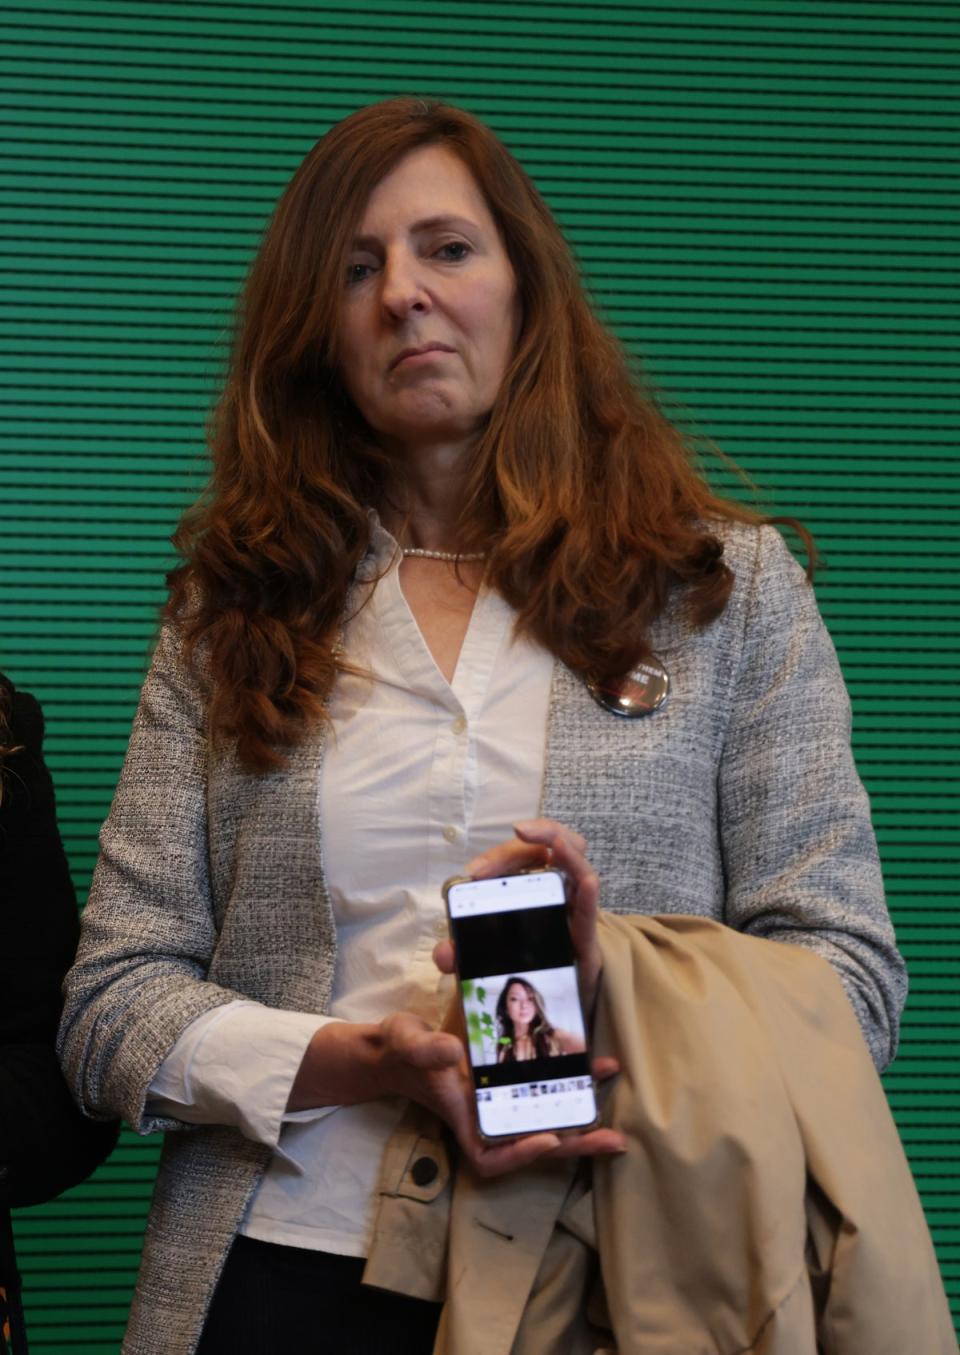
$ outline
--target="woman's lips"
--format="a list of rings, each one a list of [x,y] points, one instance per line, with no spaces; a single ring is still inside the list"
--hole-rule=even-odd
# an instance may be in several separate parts
[[[402,367],[408,368],[413,366],[424,365],[437,358],[451,355],[451,350],[446,348],[434,347],[424,351],[412,352],[402,356],[393,363],[392,370],[396,370]]]

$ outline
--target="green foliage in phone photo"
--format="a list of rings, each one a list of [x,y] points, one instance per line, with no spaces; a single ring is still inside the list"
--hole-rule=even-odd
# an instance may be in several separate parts
[[[471,1060],[475,1065],[490,1064],[497,1062],[497,1043],[493,1013],[487,1007],[488,993],[485,987],[474,980],[461,980],[461,986]]]

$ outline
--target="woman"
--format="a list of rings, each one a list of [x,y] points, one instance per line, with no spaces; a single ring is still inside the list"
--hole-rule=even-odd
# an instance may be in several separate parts
[[[94,1124],[76,1109],[57,1063],[54,1042],[61,1009],[61,982],[74,957],[79,928],[75,896],[57,824],[54,790],[43,756],[43,716],[38,702],[0,673],[0,1011],[0,1352],[5,1351],[4,1330],[16,1355],[27,1349],[9,1209],[46,1202],[86,1178],[109,1153],[117,1138],[117,1124]]]
[[[530,982],[518,975],[508,979],[499,996],[496,1009],[498,1037],[498,1062],[509,1062],[556,1056],[561,1054],[583,1052],[584,1042],[571,1033],[556,1029],[548,1020],[542,995]]]
[[[814,948],[836,966],[879,1064],[893,1053],[904,978],[883,899],[867,804],[849,754],[849,710],[834,654],[806,582],[774,529],[712,494],[691,468],[681,439],[631,381],[618,346],[591,315],[566,244],[531,182],[489,130],[459,110],[402,99],[361,110],[333,128],[307,156],[281,199],[245,285],[228,379],[213,423],[213,485],[176,537],[182,556],[102,847],[61,1032],[63,1063],[90,1114],[123,1114],[139,1132],[168,1132],[125,1351],[429,1350],[437,1313],[361,1289],[381,1153],[408,1098],[438,1113],[477,1172],[508,1173],[539,1157],[620,1152],[624,1141],[610,1130],[481,1146],[460,1040],[438,1028],[451,989],[439,886],[451,874],[493,875],[550,860],[570,876],[570,922],[588,1008],[600,978],[596,905],[626,910],[701,913],[755,933]],[[670,666],[671,700],[644,720],[621,720],[591,695],[644,661]],[[428,1190],[430,1174],[413,1164],[411,1189]]]

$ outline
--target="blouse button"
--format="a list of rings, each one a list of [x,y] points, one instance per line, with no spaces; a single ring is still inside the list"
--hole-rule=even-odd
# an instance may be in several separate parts
[[[443,828],[442,835],[447,842],[452,844],[457,841],[459,835],[457,830],[455,827],[448,825]]]
[[[460,715],[455,718],[452,723],[452,729],[455,734],[460,735],[464,733],[467,727],[467,721],[464,716]]]

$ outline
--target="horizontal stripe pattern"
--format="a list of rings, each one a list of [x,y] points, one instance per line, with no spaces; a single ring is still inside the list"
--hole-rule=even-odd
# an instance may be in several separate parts
[[[570,239],[596,305],[724,492],[746,492],[711,453],[718,445],[754,479],[769,510],[796,514],[813,530],[826,563],[817,592],[851,688],[858,763],[871,795],[890,901],[912,979],[901,1052],[885,1083],[926,1208],[955,1310],[960,1308],[958,915],[957,622],[957,56],[960,19],[954,4],[864,0],[664,4],[365,0],[363,5],[37,0],[5,6],[1,21],[0,253],[2,666],[44,703],[62,830],[83,898],[153,637],[175,521],[204,480],[203,423],[216,391],[233,300],[275,201],[308,148],[332,122],[364,103],[404,92],[450,99],[490,122],[534,177]],[[127,1136],[90,1183],[16,1218],[34,1348],[49,1355],[117,1350],[131,1293],[158,1145]]]

